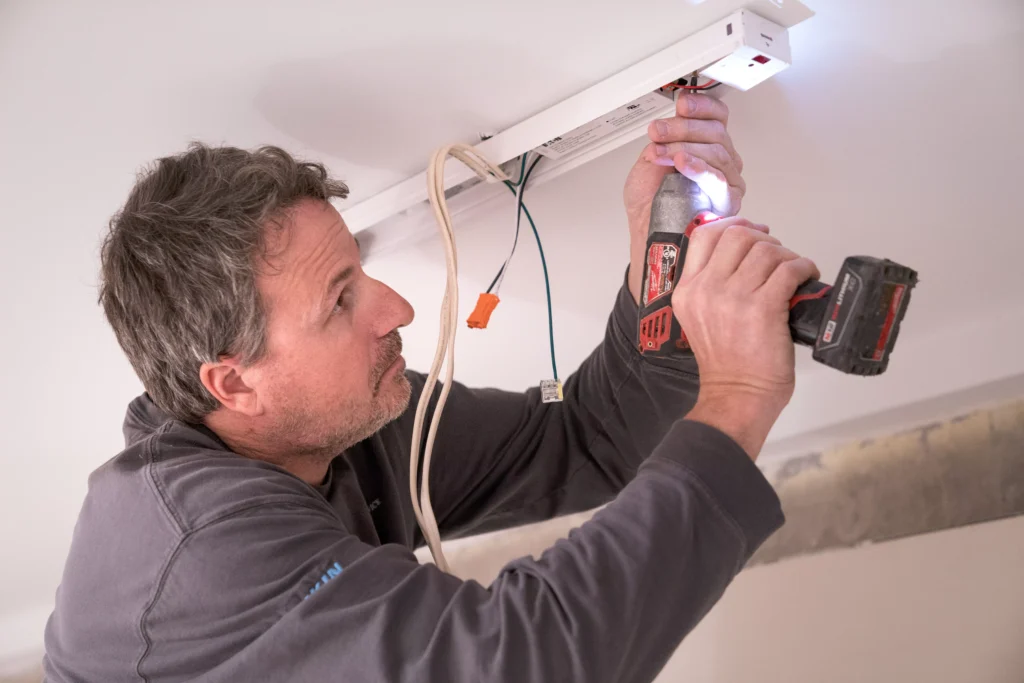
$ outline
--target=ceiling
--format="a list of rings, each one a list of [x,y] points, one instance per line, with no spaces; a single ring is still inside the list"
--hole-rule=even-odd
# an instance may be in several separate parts
[[[767,0],[639,0],[626,13],[607,3],[521,1],[514,3],[486,3],[476,0],[388,3],[316,0],[149,3],[110,0],[100,3],[4,2],[0,48],[12,56],[9,65],[32,63],[33,77],[19,81],[17,72],[8,74],[11,100],[23,105],[39,99],[51,105],[36,111],[37,124],[52,123],[66,129],[74,121],[106,121],[127,139],[136,127],[146,127],[148,146],[136,151],[136,165],[155,154],[176,152],[188,138],[252,145],[272,141],[320,158],[350,183],[355,201],[424,169],[429,150],[451,140],[476,142],[478,132],[502,130],[745,5],[759,5],[765,13],[781,16],[800,14],[799,7],[779,11]],[[166,126],[174,131],[161,145],[153,133]]]
[[[0,173],[13,207],[50,201],[51,183],[37,180],[55,173],[64,183],[63,232],[101,223],[122,200],[136,169],[152,158],[178,151],[191,139],[248,146],[271,142],[322,160],[350,183],[353,203],[422,170],[428,151],[444,141],[473,140],[479,132],[503,129],[648,55],[745,2],[741,0],[634,0],[626,11],[610,3],[526,1],[504,4],[457,0],[430,3],[300,2],[246,1],[154,3],[109,0],[101,3],[8,2],[0,4],[0,75],[3,85],[3,148],[18,164],[6,163]],[[812,248],[826,231],[803,224],[811,215],[889,240],[886,251],[909,254],[920,248],[921,230],[895,230],[894,221],[945,224],[952,213],[965,223],[1016,220],[1007,210],[1014,201],[1023,103],[1019,87],[1024,5],[1017,0],[942,1],[926,0],[808,1],[819,14],[791,30],[795,67],[753,91],[726,95],[733,110],[733,132],[748,163],[747,178],[762,219],[781,215]],[[845,225],[851,202],[863,208],[876,200],[891,215]],[[958,229],[935,232],[935,239],[950,242],[964,238]],[[964,263],[971,275],[983,276],[989,269]],[[950,290],[946,296],[965,304],[969,295]]]

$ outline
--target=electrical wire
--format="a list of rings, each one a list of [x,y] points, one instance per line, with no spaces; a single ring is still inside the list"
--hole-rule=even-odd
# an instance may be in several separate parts
[[[553,379],[557,381],[558,377],[555,355],[555,348],[553,330],[553,312],[549,279],[546,261],[538,230],[527,208],[524,203],[522,208],[531,226],[537,245],[542,265],[545,283],[547,303],[549,337],[551,360],[553,375]]]
[[[489,182],[502,181],[516,197],[517,222],[515,239],[510,253],[491,286],[500,288],[501,281],[517,245],[521,216],[525,214],[533,232],[541,259],[545,282],[548,316],[549,337],[553,377],[557,382],[553,328],[553,313],[548,270],[539,232],[533,219],[523,201],[524,190],[530,176],[540,159],[539,155],[528,168],[526,154],[521,161],[519,181],[513,181],[498,167],[467,145],[457,144],[436,150],[427,169],[428,198],[433,209],[445,249],[447,272],[446,286],[442,303],[439,336],[434,359],[419,398],[413,424],[410,454],[410,491],[414,513],[436,565],[444,571],[450,571],[441,546],[439,530],[429,493],[429,475],[436,434],[454,377],[454,341],[457,329],[458,298],[457,261],[453,229],[444,194],[444,167],[449,155],[457,158]],[[446,376],[423,444],[423,433],[427,406],[436,386],[443,365]]]
[[[516,222],[512,247],[505,261],[489,287],[486,292],[498,295],[506,273],[517,246],[520,230],[523,204],[522,198],[525,187],[525,177],[521,177],[521,182],[513,191],[516,197]]]
[[[521,212],[519,208],[521,206],[517,199],[516,213],[517,217],[513,244],[509,255],[487,288],[485,293],[497,293],[495,290],[496,285],[500,288],[500,281],[502,281],[504,272],[516,248],[520,231],[520,216]],[[526,165],[528,154],[523,154],[521,157],[519,180],[515,182],[509,180],[504,183],[510,188],[519,188],[525,186],[525,181],[528,176],[526,169]],[[516,194],[516,189],[512,191]]]
[[[513,182],[510,180],[504,182],[508,185],[509,183],[513,186],[517,186],[522,185],[524,181],[526,176],[526,170],[527,154],[523,154],[521,158],[520,169],[519,176],[517,181]]]
[[[505,184],[516,197],[516,213],[517,217],[514,241],[512,251],[490,284],[486,291],[497,293],[516,247],[520,230],[521,218],[524,213],[531,227],[538,249],[542,265],[545,284],[549,334],[549,342],[552,370],[552,379],[557,381],[558,377],[553,330],[553,308],[551,299],[550,280],[541,239],[536,225],[523,200],[526,185],[530,176],[542,157],[538,155],[524,175],[521,174],[521,184],[516,184],[506,180]]]
[[[456,144],[440,148],[435,151],[427,168],[428,199],[434,212],[445,250],[447,273],[446,286],[441,308],[439,337],[434,359],[419,399],[414,419],[410,453],[410,491],[414,513],[437,566],[447,572],[449,567],[442,551],[439,530],[429,493],[429,475],[433,448],[442,412],[452,385],[454,373],[454,343],[458,322],[457,256],[451,219],[445,199],[444,174],[445,164],[449,156],[459,159],[486,181],[511,181],[503,171],[468,145]],[[427,407],[437,383],[442,367],[445,366],[445,377],[424,443],[422,439]],[[422,446],[422,478],[418,481]]]
[[[701,91],[714,89],[722,84],[718,81],[712,80],[700,85],[696,85],[696,78],[694,78],[690,85],[685,85],[675,82],[667,84],[662,88],[665,88],[675,90],[680,90]]]
[[[520,183],[505,182],[506,186],[516,195],[516,224],[512,249],[485,292],[497,294],[513,255],[516,249],[520,232],[521,220],[524,205],[522,198],[527,181],[542,157],[538,155],[525,173],[520,173]],[[522,168],[524,168],[529,154],[523,154]]]

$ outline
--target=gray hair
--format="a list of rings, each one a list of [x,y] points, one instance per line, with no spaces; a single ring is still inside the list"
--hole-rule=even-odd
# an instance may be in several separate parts
[[[257,261],[266,256],[266,233],[272,225],[280,226],[288,210],[305,197],[323,201],[349,195],[347,185],[330,177],[323,164],[297,160],[280,148],[268,146],[251,151],[230,147],[211,147],[195,142],[185,153],[161,159],[141,173],[122,210],[111,219],[101,252],[101,280],[99,300],[121,346],[154,402],[179,420],[198,423],[219,405],[200,381],[199,367],[229,354],[247,365],[260,359],[265,351],[266,313],[256,285]]]

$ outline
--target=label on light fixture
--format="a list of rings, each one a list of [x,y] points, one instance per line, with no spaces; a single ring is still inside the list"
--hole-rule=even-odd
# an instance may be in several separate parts
[[[600,117],[580,126],[537,147],[534,151],[550,159],[559,159],[612,133],[672,103],[672,97],[659,91],[646,94]]]

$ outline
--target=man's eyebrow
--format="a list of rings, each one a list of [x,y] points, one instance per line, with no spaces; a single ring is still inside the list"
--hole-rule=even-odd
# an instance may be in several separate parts
[[[351,265],[332,275],[329,281],[324,292],[323,299],[324,303],[327,303],[329,298],[334,290],[341,284],[352,276],[355,271],[355,266]]]

